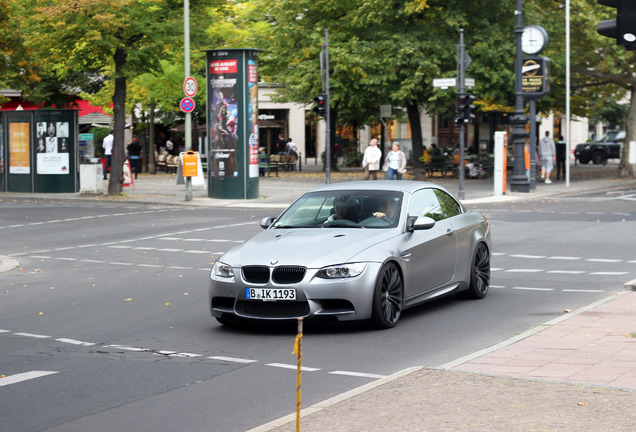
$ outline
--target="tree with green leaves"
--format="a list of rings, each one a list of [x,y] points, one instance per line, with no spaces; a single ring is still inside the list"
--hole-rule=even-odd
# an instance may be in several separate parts
[[[503,0],[485,0],[476,7],[468,7],[465,1],[404,0],[396,2],[374,0],[351,0],[335,2],[304,0],[251,0],[233,22],[236,27],[246,26],[255,30],[250,34],[231,33],[235,37],[244,36],[243,43],[266,51],[260,56],[261,75],[265,80],[283,85],[279,92],[279,100],[310,104],[312,97],[321,92],[319,56],[324,39],[324,30],[329,29],[330,77],[331,109],[342,123],[354,125],[377,123],[379,119],[379,104],[389,104],[406,109],[411,127],[414,154],[422,154],[422,135],[419,111],[424,107],[429,114],[453,111],[455,92],[442,92],[432,87],[433,78],[456,75],[456,47],[461,27],[465,29],[467,43],[473,62],[469,72],[478,82],[477,95],[485,101],[484,106],[511,104],[514,100],[514,83],[513,58],[510,54],[514,46],[514,11],[502,9]],[[416,157],[416,174],[421,171]]]
[[[571,106],[572,114],[592,118],[621,118],[616,116],[616,110],[608,111],[608,107],[614,107],[621,101],[627,99],[626,137],[617,174],[622,177],[634,177],[636,173],[633,165],[629,164],[629,142],[636,140],[636,65],[634,52],[627,51],[613,39],[604,37],[597,33],[596,28],[600,21],[615,18],[616,9],[605,7],[598,4],[596,0],[572,0],[570,17],[571,65]],[[542,25],[549,33],[550,40],[547,51],[541,54],[551,58],[552,64],[553,83],[550,96],[543,101],[545,109],[559,110],[563,112],[565,104],[565,17],[564,0],[537,0],[529,4],[524,23]]]
[[[114,142],[111,175],[108,191],[112,196],[121,193],[123,184],[124,136],[127,94],[127,86],[130,80],[146,72],[161,70],[159,60],[179,58],[175,53],[183,52],[183,3],[177,0],[32,0],[25,3],[24,28],[24,43],[26,47],[36,53],[37,57],[48,61],[47,70],[53,71],[59,78],[79,71],[95,79],[112,81],[112,105],[114,120]],[[202,16],[208,7],[223,1],[207,0],[191,0],[191,9],[197,11],[193,16]],[[203,27],[200,22],[194,33],[203,34]],[[76,90],[83,90],[82,82],[78,82]]]

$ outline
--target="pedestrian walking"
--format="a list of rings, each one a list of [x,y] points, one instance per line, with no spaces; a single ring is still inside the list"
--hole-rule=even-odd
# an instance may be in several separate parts
[[[550,136],[549,130],[545,132],[545,137],[540,140],[539,145],[539,152],[541,160],[541,180],[545,181],[546,185],[552,183],[550,179],[550,174],[553,168],[553,164],[555,160],[556,156],[556,152],[554,140]]]
[[[565,173],[566,151],[566,144],[564,140],[563,136],[559,135],[559,140],[556,144],[556,179],[560,180],[562,176],[565,180]]]
[[[365,150],[363,160],[363,167],[365,171],[365,180],[369,180],[371,177],[373,180],[377,180],[377,173],[380,168],[380,163],[382,156],[381,150],[378,147],[378,139],[372,139],[369,144],[369,145]]]
[[[406,172],[406,157],[403,151],[400,150],[399,142],[392,142],[392,151],[388,153],[385,159],[384,164],[384,168],[387,173],[386,175],[387,179],[391,180],[395,179],[402,180],[402,174]]]
[[[104,180],[106,180],[111,164],[112,151],[114,138],[112,129],[107,136],[103,139],[102,143],[102,147],[104,151],[106,162],[103,175]]]

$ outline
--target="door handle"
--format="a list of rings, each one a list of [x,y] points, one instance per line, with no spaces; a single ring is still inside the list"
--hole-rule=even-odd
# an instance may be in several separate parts
[[[452,236],[454,234],[454,230],[450,228],[448,228],[446,234],[448,236]]]

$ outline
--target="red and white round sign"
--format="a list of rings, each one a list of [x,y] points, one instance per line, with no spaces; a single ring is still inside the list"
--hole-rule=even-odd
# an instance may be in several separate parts
[[[195,107],[195,103],[193,99],[188,97],[184,98],[180,101],[180,108],[183,112],[187,113],[191,113],[194,109]]]
[[[189,76],[184,80],[183,89],[184,87],[184,92],[187,97],[192,98],[197,94],[198,89],[198,85],[196,79],[193,77]]]

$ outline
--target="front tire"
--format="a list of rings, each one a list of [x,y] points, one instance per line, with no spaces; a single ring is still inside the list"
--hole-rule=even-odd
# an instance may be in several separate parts
[[[600,151],[596,151],[592,156],[592,161],[595,165],[604,164],[606,161],[606,157],[604,153]]]
[[[372,316],[371,321],[376,328],[384,329],[394,327],[400,318],[402,308],[404,288],[402,279],[399,271],[397,267],[394,263],[389,263],[381,268],[375,286]]]
[[[488,294],[490,279],[490,254],[488,248],[484,243],[480,243],[475,250],[471,266],[470,281],[470,285],[468,290],[466,293],[469,298],[478,299],[484,298]]]

